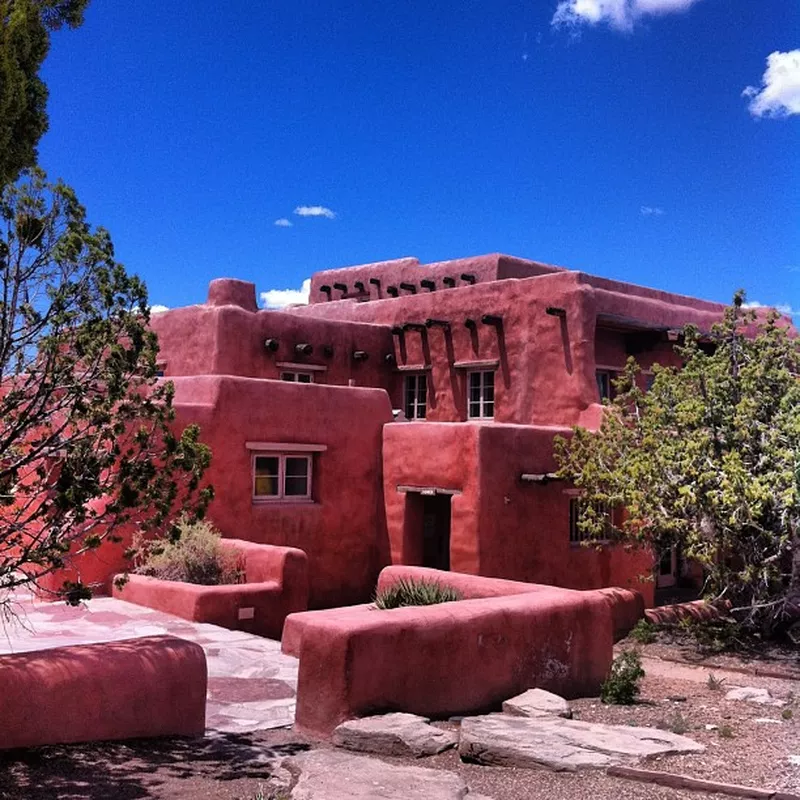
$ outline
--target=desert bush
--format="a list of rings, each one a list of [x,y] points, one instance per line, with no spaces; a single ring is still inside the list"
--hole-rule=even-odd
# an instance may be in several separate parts
[[[657,637],[657,627],[644,618],[639,620],[631,631],[629,635],[633,640],[642,644],[649,644],[655,642]]]
[[[391,586],[376,593],[374,601],[377,607],[384,610],[407,606],[424,606],[461,600],[463,595],[455,589],[435,581],[407,579],[400,579]]]
[[[174,538],[159,538],[137,543],[137,552],[135,573],[161,579],[204,585],[232,584],[243,583],[245,579],[244,566],[241,556],[232,548],[225,546],[220,534],[211,523],[204,521],[191,522],[183,517],[177,524]]]
[[[638,652],[631,649],[623,652],[613,660],[609,674],[601,688],[601,699],[603,703],[612,704],[631,705],[635,703],[640,691],[639,681],[645,676],[645,672],[641,665],[641,658]]]
[[[656,723],[656,727],[662,730],[667,730],[679,735],[685,734],[690,728],[688,720],[680,712],[676,712],[670,717],[661,719]]]
[[[719,691],[723,688],[726,678],[719,678],[711,672],[709,672],[707,680],[707,685],[710,690],[715,691]]]

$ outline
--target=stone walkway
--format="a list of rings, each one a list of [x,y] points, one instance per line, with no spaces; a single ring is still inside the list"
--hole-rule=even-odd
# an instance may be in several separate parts
[[[294,719],[298,660],[281,653],[279,642],[246,633],[224,629],[213,625],[189,622],[167,614],[112,598],[95,598],[74,609],[62,603],[45,603],[21,594],[13,606],[18,620],[4,627],[0,621],[0,654],[15,653],[72,645],[114,641],[136,637],[168,634],[192,641],[202,646],[206,654],[209,674],[206,724],[209,731],[240,733],[292,726]]]

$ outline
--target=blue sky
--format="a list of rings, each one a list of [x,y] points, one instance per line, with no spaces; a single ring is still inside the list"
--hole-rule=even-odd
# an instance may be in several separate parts
[[[315,270],[411,255],[430,261],[498,251],[724,302],[743,286],[751,300],[800,308],[800,6],[797,0],[573,0],[389,2],[146,0],[129,3],[93,1],[82,29],[57,33],[43,75],[50,88],[50,130],[39,147],[43,166],[75,187],[93,222],[110,229],[121,261],[147,281],[152,302],[172,306],[204,301],[208,280],[228,275],[254,281],[259,291],[295,288]]]

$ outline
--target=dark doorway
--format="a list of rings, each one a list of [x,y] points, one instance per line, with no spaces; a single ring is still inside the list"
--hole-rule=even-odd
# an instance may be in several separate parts
[[[451,513],[451,496],[442,494],[423,495],[422,524],[422,540],[423,545],[422,566],[442,570],[450,570],[450,535]]]

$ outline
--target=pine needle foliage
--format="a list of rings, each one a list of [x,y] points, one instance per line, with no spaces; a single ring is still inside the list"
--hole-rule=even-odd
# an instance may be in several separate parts
[[[739,292],[721,322],[705,333],[688,326],[677,349],[683,363],[682,369],[654,367],[654,383],[646,393],[637,384],[638,366],[631,358],[617,385],[618,395],[607,409],[599,432],[576,428],[571,437],[557,440],[556,453],[561,475],[582,490],[581,502],[589,509],[600,504],[625,508],[625,515],[618,515],[616,533],[624,541],[650,547],[656,554],[678,544],[685,556],[700,563],[706,575],[705,592],[707,599],[729,601],[738,624],[762,637],[788,631],[800,621],[800,340],[787,320],[774,312],[757,315],[743,305],[744,295]],[[587,513],[579,524],[589,535],[595,534],[596,522]]]

